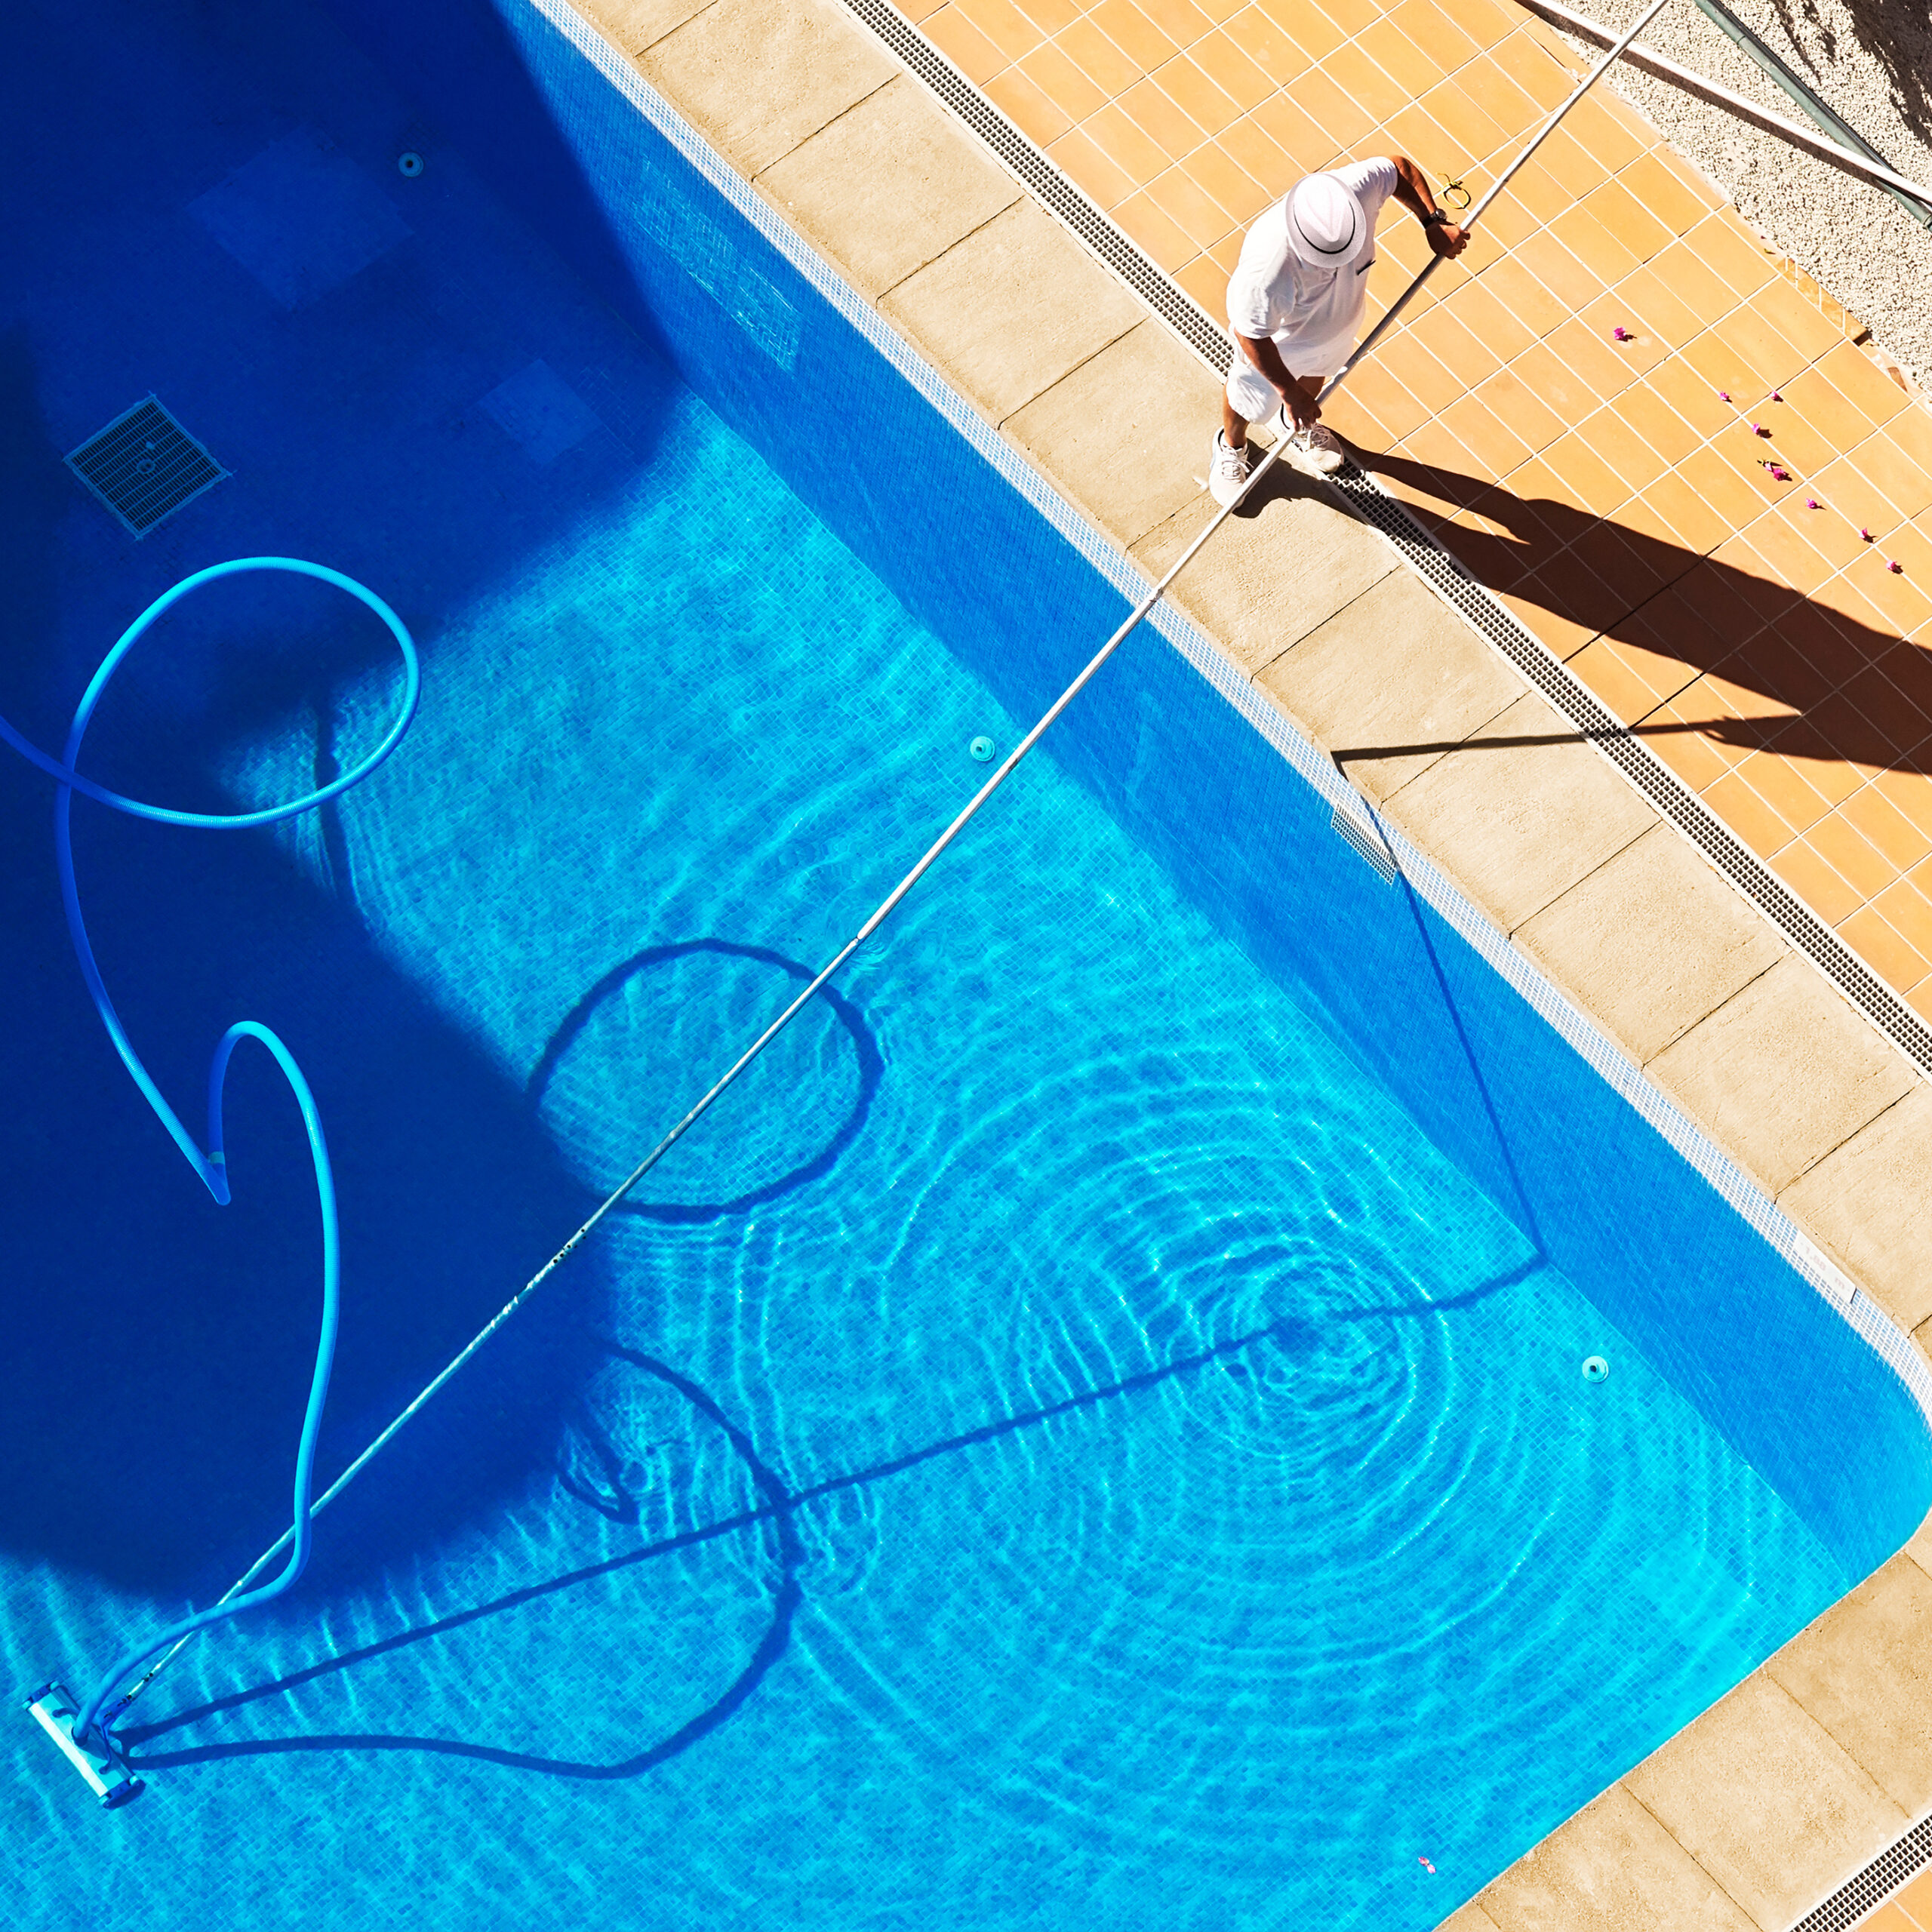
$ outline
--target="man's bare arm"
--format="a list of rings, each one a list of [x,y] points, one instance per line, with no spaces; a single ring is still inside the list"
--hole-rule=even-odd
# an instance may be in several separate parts
[[[1425,173],[1405,156],[1392,157],[1398,179],[1394,195],[1423,222],[1430,246],[1436,255],[1453,260],[1463,251],[1468,239],[1466,232],[1451,220],[1430,219],[1439,213]]]

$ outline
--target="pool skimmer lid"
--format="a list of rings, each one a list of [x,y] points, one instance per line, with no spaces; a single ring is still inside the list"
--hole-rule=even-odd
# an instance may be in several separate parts
[[[152,393],[69,454],[65,461],[85,485],[137,538],[228,474],[198,441],[189,435]]]
[[[1600,1383],[1607,1378],[1610,1371],[1607,1360],[1599,1355],[1594,1355],[1584,1360],[1581,1366],[1581,1374],[1586,1382]]]

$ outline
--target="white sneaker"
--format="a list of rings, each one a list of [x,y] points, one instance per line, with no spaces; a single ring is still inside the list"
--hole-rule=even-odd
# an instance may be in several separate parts
[[[1283,450],[1283,459],[1297,470],[1311,476],[1326,476],[1340,470],[1346,460],[1346,452],[1338,438],[1325,425],[1318,423],[1306,430],[1297,430],[1290,435]]]
[[[1225,507],[1238,501],[1251,474],[1251,450],[1245,442],[1238,451],[1228,445],[1223,431],[1217,430],[1214,437],[1207,487],[1217,503]]]

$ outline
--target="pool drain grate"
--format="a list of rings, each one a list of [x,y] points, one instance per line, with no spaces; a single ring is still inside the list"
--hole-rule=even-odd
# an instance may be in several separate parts
[[[1927,1817],[1798,1921],[1791,1932],[1846,1932],[1874,1911],[1932,1859],[1932,1817]]]
[[[1337,804],[1331,811],[1331,828],[1380,876],[1385,884],[1393,883],[1398,869],[1395,857],[1373,825],[1343,804]]]
[[[67,464],[93,493],[137,538],[228,474],[151,394],[67,456]]]

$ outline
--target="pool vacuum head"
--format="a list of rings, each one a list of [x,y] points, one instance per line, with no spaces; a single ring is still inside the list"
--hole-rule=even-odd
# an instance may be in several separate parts
[[[77,1701],[63,1685],[50,1682],[28,1700],[26,1707],[106,1807],[112,1808],[130,1800],[143,1788],[140,1780],[132,1774],[122,1752],[107,1740],[104,1761],[97,1762],[97,1755],[75,1743],[70,1730],[80,1711]]]

